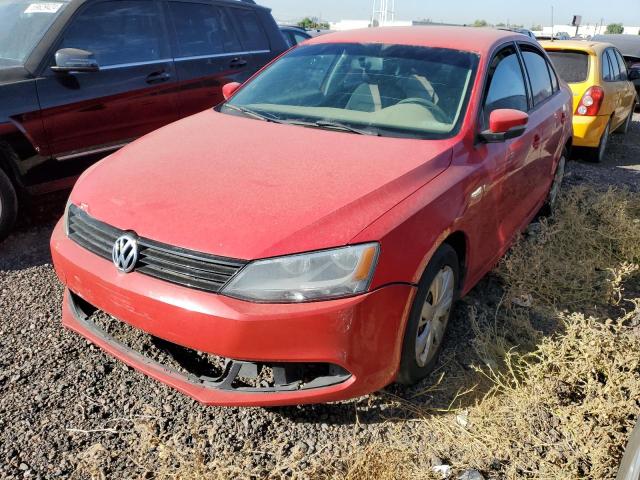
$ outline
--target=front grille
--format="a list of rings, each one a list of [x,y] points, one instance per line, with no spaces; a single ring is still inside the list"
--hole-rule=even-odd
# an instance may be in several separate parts
[[[172,283],[204,291],[216,293],[248,262],[193,251],[161,243],[146,238],[138,237],[139,255],[134,271]],[[112,248],[117,238],[128,232],[113,227],[95,219],[79,208],[74,205],[69,205],[68,220],[69,237],[79,245],[95,254],[108,260],[112,260]]]

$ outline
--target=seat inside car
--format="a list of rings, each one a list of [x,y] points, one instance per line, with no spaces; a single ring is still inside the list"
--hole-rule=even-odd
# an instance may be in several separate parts
[[[362,70],[362,81],[355,89],[346,105],[346,109],[370,112],[374,112],[396,104],[406,97],[405,92],[398,85],[399,62],[395,59],[369,58],[361,58],[353,61],[361,65],[352,65],[352,71]]]

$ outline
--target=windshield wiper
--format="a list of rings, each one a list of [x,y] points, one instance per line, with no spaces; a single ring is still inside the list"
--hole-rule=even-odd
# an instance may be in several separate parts
[[[237,111],[251,117],[261,120],[270,122],[281,123],[287,123],[287,122],[272,116],[266,115],[247,108],[226,103],[223,107]]]
[[[377,130],[362,129],[354,127],[341,123],[327,120],[309,121],[290,119],[283,119],[257,112],[248,108],[227,103],[223,107],[237,111],[243,114],[260,120],[282,124],[295,125],[320,128],[327,128],[345,131],[361,135],[382,136]]]
[[[366,129],[362,129],[338,122],[331,121],[325,120],[320,120],[310,123],[313,125],[323,128],[330,128],[338,130],[346,131],[360,135],[381,136],[380,132],[376,130]]]

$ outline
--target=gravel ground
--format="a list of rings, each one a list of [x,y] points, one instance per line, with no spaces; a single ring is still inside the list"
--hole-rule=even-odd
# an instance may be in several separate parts
[[[420,391],[420,385],[408,392],[393,386],[383,392],[340,404],[269,409],[204,407],[184,396],[124,366],[60,325],[61,289],[50,264],[48,241],[52,229],[64,206],[65,196],[60,194],[39,199],[24,210],[15,233],[0,246],[0,478],[50,478],[71,476],[83,455],[103,449],[112,455],[100,465],[107,478],[128,478],[144,474],[130,454],[131,431],[137,422],[150,418],[156,419],[156,433],[186,445],[193,441],[192,420],[197,418],[210,429],[204,458],[222,458],[247,446],[255,453],[249,459],[258,474],[271,470],[274,461],[269,455],[260,453],[263,445],[285,438],[283,455],[312,455],[325,448],[336,457],[344,453],[341,440],[350,439],[351,445],[362,445],[374,439],[384,438],[388,430],[394,395],[408,396]],[[631,132],[625,137],[614,135],[607,160],[602,164],[590,164],[578,160],[568,163],[567,184],[593,183],[601,186],[614,185],[640,191],[640,115],[636,115]],[[473,335],[465,325],[466,316],[464,304],[495,304],[500,298],[495,279],[489,276],[455,310],[450,336],[441,360],[441,369],[459,377],[462,387],[472,374],[468,353]],[[454,392],[431,392],[417,398],[425,405],[438,407]]]

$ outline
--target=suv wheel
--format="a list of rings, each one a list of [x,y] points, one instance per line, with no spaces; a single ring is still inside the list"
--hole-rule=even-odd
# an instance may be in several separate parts
[[[406,328],[404,337],[403,348],[397,382],[402,384],[409,385],[416,383],[425,377],[433,370],[442,346],[452,306],[458,294],[459,266],[457,254],[451,246],[444,244],[438,248],[429,263],[419,284],[418,289]]]
[[[15,222],[17,216],[18,202],[16,192],[9,178],[1,168],[0,170],[0,241],[4,240],[8,235]]]

